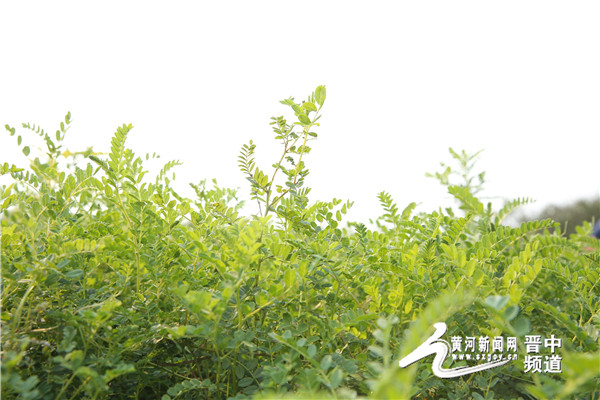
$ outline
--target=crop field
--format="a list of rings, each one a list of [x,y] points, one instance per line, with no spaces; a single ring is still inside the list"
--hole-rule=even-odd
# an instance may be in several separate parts
[[[320,86],[303,101],[284,99],[291,116],[271,118],[274,139],[282,147],[269,166],[255,162],[255,145],[250,139],[235,160],[249,184],[243,189],[260,208],[256,215],[244,215],[239,192],[206,181],[192,184],[196,196],[182,197],[172,188],[177,161],[167,162],[157,176],[147,175],[145,162],[156,155],[137,155],[126,143],[131,124],[116,128],[108,155],[64,148],[63,141],[72,121],[69,113],[54,133],[30,123],[5,129],[31,163],[24,166],[1,163],[0,172],[12,181],[0,188],[1,244],[2,399],[477,399],[600,399],[600,241],[590,236],[591,224],[584,224],[568,237],[549,219],[508,226],[503,220],[528,199],[515,199],[497,210],[477,197],[486,181],[475,165],[479,155],[453,150],[442,170],[431,174],[456,199],[456,207],[418,213],[414,203],[400,209],[388,192],[378,194],[381,208],[373,211],[373,225],[345,219],[352,203],[334,198],[321,202],[311,199],[306,156],[318,142],[318,127],[326,98],[326,87]],[[42,140],[45,150],[38,154],[33,150],[32,139]]]

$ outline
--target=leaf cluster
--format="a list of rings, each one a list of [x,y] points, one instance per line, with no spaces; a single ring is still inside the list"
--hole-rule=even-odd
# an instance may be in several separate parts
[[[12,183],[0,188],[2,284],[2,397],[7,399],[152,398],[160,399],[331,398],[485,398],[592,398],[598,387],[600,312],[600,246],[582,231],[566,239],[551,220],[527,222],[516,228],[503,225],[501,220],[524,200],[516,200],[497,212],[476,197],[478,178],[448,187],[464,216],[451,209],[415,214],[415,203],[401,210],[386,191],[378,195],[383,209],[375,228],[344,218],[352,202],[310,200],[305,162],[325,98],[325,87],[319,86],[305,102],[283,101],[294,112],[294,123],[280,116],[272,119],[273,132],[283,148],[268,173],[254,163],[254,143],[243,146],[238,162],[249,183],[252,198],[262,206],[259,215],[242,215],[237,191],[203,181],[192,185],[196,198],[182,197],[170,186],[177,161],[168,162],[153,180],[148,177],[143,160],[125,145],[133,127],[127,124],[116,129],[109,154],[67,151],[62,141],[71,121],[69,113],[54,139],[34,127],[47,145],[45,155],[33,157],[29,149],[30,166],[3,165],[0,173],[12,176]],[[397,362],[431,335],[433,322],[446,321],[451,336],[517,336],[522,344],[525,334],[554,335],[563,339],[563,375],[525,374],[521,361],[453,380],[433,377],[427,360],[401,370]],[[469,168],[474,156],[452,153],[465,161]]]

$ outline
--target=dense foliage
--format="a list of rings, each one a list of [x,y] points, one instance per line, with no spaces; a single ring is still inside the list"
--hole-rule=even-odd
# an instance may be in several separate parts
[[[560,234],[552,220],[528,222],[517,228],[502,225],[504,217],[525,201],[517,199],[496,212],[475,197],[484,175],[472,174],[474,158],[465,153],[451,152],[459,167],[434,174],[457,200],[460,208],[414,214],[415,203],[401,211],[385,191],[378,195],[384,211],[371,229],[361,222],[343,223],[351,202],[309,200],[306,161],[327,93],[321,85],[305,102],[281,101],[292,109],[294,122],[279,116],[270,122],[283,150],[269,170],[259,169],[254,160],[254,143],[244,145],[237,163],[249,181],[252,199],[260,203],[260,215],[242,215],[236,191],[201,182],[194,185],[196,198],[183,198],[171,188],[171,171],[178,163],[169,161],[155,179],[147,179],[143,161],[124,145],[132,125],[123,125],[116,130],[108,156],[88,151],[72,154],[62,144],[71,121],[69,113],[54,136],[34,125],[22,125],[45,141],[46,154],[34,157],[26,169],[4,163],[0,171],[14,182],[1,188],[2,304],[2,399],[133,398],[142,399],[309,398],[414,398],[418,399],[599,398],[600,248],[586,224],[568,238]],[[433,322],[446,321],[451,336],[518,336],[521,351],[523,336],[531,332],[563,338],[561,374],[525,374],[522,359],[500,367],[454,379],[439,379],[432,374],[430,358],[402,370],[397,363],[433,333]],[[27,156],[31,151],[15,128],[5,126]]]

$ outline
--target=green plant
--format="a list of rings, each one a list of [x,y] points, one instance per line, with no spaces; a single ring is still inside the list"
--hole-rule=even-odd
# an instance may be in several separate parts
[[[526,221],[549,218],[553,219],[561,224],[561,231],[568,235],[578,233],[576,229],[588,225],[584,225],[587,221],[593,225],[600,220],[600,198],[595,199],[581,199],[575,202],[563,205],[549,205],[545,207],[540,211],[534,215],[528,215],[521,213],[515,219],[522,223]],[[586,227],[587,231],[591,234],[591,227]]]
[[[386,192],[378,195],[384,211],[373,231],[358,221],[341,226],[351,202],[310,200],[305,160],[327,94],[321,85],[304,103],[282,101],[294,111],[294,123],[283,117],[272,118],[273,129],[283,148],[268,174],[254,164],[254,143],[243,146],[238,164],[250,183],[251,197],[261,205],[259,215],[242,216],[237,191],[201,182],[193,185],[196,198],[184,198],[170,186],[172,169],[180,163],[169,161],[154,179],[147,178],[143,160],[125,145],[133,126],[119,126],[112,140],[110,154],[64,150],[63,140],[71,122],[69,113],[53,138],[35,125],[24,124],[22,128],[36,132],[46,145],[46,154],[34,156],[13,127],[5,127],[31,162],[27,169],[4,163],[0,172],[12,177],[12,183],[0,188],[2,265],[2,398],[50,399],[107,398],[213,399],[218,398],[478,398],[598,398],[598,340],[600,325],[600,246],[582,232],[568,238],[547,230],[557,225],[550,220],[523,223],[518,229],[502,225],[503,218],[523,201],[517,200],[497,212],[475,196],[484,175],[471,176],[473,155],[451,152],[467,170],[458,172],[465,184],[451,185],[445,179],[454,175],[451,168],[440,175],[465,215],[458,216],[453,209],[417,214],[413,203],[401,212]],[[563,375],[526,374],[520,362],[454,379],[441,379],[432,375],[428,359],[401,370],[397,362],[431,334],[433,322],[446,321],[450,335],[524,335],[534,332],[563,338]]]

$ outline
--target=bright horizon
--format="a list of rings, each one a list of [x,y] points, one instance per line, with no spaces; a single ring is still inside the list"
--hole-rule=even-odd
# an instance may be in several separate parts
[[[305,184],[313,189],[310,200],[350,199],[355,204],[347,220],[366,221],[383,213],[376,196],[383,189],[391,194],[401,209],[412,201],[423,203],[418,210],[431,210],[448,203],[449,194],[424,173],[438,171],[440,162],[450,162],[448,147],[473,152],[483,149],[479,165],[489,180],[482,196],[503,199],[530,197],[538,200],[529,210],[599,196],[600,101],[599,4],[591,1],[574,3],[509,1],[498,4],[475,2],[377,3],[366,8],[355,2],[331,3],[232,2],[213,5],[182,2],[165,7],[144,3],[126,4],[108,1],[97,9],[75,2],[1,4],[3,23],[0,27],[3,58],[0,77],[0,123],[14,126],[32,143],[34,137],[19,126],[29,121],[53,133],[69,110],[74,121],[65,141],[71,151],[93,146],[96,151],[108,151],[114,130],[125,122],[135,125],[126,144],[140,156],[157,151],[163,163],[176,158],[185,164],[177,169],[176,189],[189,196],[188,183],[216,178],[221,186],[239,188],[239,195],[249,203],[249,188],[237,165],[238,150],[251,139],[257,144],[257,165],[266,171],[280,154],[269,124],[271,115],[290,115],[279,101],[290,96],[302,101],[321,83],[328,88],[318,137],[305,161],[311,172]],[[24,163],[24,156],[15,153],[16,139],[0,134],[0,161]]]

